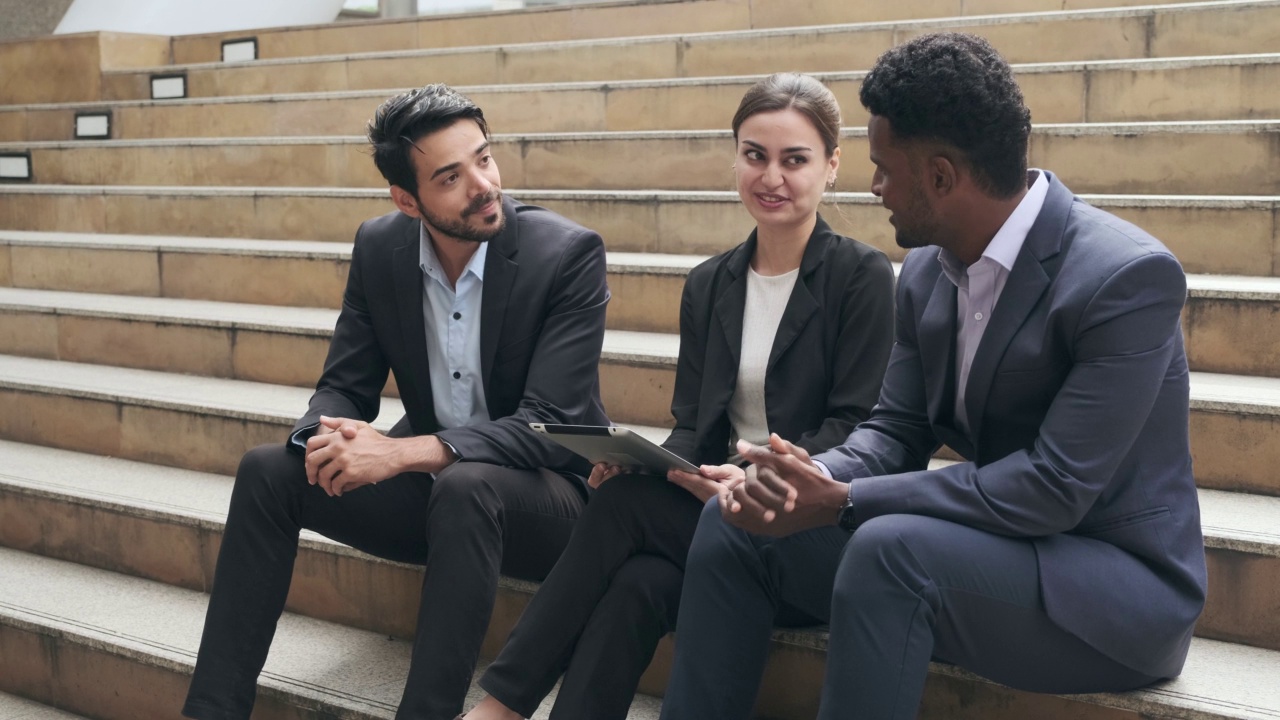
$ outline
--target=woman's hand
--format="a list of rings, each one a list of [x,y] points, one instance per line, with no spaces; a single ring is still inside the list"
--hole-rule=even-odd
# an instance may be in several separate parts
[[[741,467],[731,464],[717,465],[701,465],[697,474],[673,469],[668,472],[667,479],[688,491],[704,503],[724,489],[731,490],[745,480],[745,471]]]
[[[604,482],[620,474],[623,470],[620,466],[597,463],[593,467],[587,481],[589,486],[594,489],[598,489]]]

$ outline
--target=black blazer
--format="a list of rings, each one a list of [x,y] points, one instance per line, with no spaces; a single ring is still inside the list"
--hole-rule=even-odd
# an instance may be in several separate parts
[[[442,430],[434,414],[423,313],[423,277],[419,266],[420,222],[397,211],[362,223],[356,236],[348,282],[324,369],[306,414],[296,422],[294,432],[315,427],[321,414],[372,421],[378,414],[380,395],[390,370],[394,375],[407,414],[391,434],[436,434],[456,450],[461,460],[524,468],[546,467],[582,475],[591,469],[586,461],[529,430],[528,422],[608,425],[600,397],[598,374],[608,297],[604,244],[598,234],[549,211],[503,197],[506,226],[490,243],[485,265],[481,315],[481,365],[489,422]]]
[[[837,234],[819,217],[803,256],[798,276],[773,342],[765,382],[766,413],[770,430],[814,453],[842,444],[855,425],[868,417],[877,399],[893,341],[893,269],[883,252]],[[735,388],[739,365],[748,268],[758,242],[755,230],[744,243],[695,267],[688,275],[681,304],[681,340],[672,409],[677,424],[663,446],[696,464],[720,464],[726,461],[731,428],[727,410]]]

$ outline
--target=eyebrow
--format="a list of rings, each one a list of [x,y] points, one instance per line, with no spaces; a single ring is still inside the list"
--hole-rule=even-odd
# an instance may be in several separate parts
[[[440,175],[455,170],[461,166],[461,162],[454,162],[439,168],[432,173],[429,180],[433,180]],[[488,149],[490,145],[489,141],[485,140],[473,153],[473,157],[480,155]]]
[[[807,146],[794,146],[783,149],[783,153],[804,152],[812,152],[812,149]],[[762,151],[767,149],[762,145],[753,141],[744,139],[742,143]]]

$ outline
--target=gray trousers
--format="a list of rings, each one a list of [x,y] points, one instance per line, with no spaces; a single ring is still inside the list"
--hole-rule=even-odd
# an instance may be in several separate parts
[[[832,526],[777,539],[752,535],[726,524],[714,499],[704,510],[690,551],[676,633],[676,657],[662,713],[663,720],[750,717],[769,650],[771,629],[779,618],[791,624],[830,622],[830,637],[819,719],[908,720],[917,715],[931,658],[954,664],[1011,687],[1038,692],[1065,693],[1116,691],[1136,688],[1158,680],[1118,664],[1053,623],[1044,612],[1035,548],[1029,540],[999,536],[939,519],[909,515],[884,516],[867,522],[852,536]]]

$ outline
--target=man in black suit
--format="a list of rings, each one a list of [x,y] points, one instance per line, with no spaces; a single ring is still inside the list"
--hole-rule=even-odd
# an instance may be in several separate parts
[[[447,86],[433,85],[392,98],[380,107],[368,129],[375,159],[399,211],[365,222],[356,235],[348,284],[322,376],[308,408],[285,444],[259,447],[247,453],[238,470],[195,673],[183,713],[199,719],[249,718],[255,686],[287,595],[301,527],[382,557],[427,565],[409,675],[397,718],[448,719],[460,712],[492,609],[499,573],[539,580],[552,568],[585,501],[585,462],[534,434],[527,423],[608,424],[599,397],[598,368],[608,299],[603,242],[597,234],[543,209],[504,198],[482,110]],[[394,375],[407,415],[385,436],[371,428],[389,369]]]

